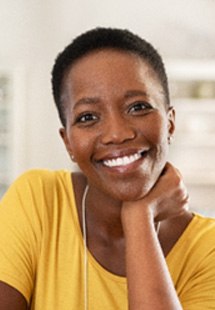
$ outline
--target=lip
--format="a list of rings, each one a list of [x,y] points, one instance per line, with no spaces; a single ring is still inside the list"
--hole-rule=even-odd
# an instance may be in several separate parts
[[[107,160],[111,160],[123,157],[127,157],[131,156],[135,154],[140,154],[148,151],[148,148],[132,148],[132,149],[114,150],[110,152],[108,152],[104,154],[95,160],[98,162],[102,162]]]
[[[145,159],[148,153],[148,148],[147,150],[142,148],[142,149],[117,151],[112,152],[108,154],[101,159],[100,158],[99,162],[105,170],[110,172],[111,173],[121,173],[119,174],[133,172],[137,169],[138,169]],[[126,158],[126,162],[122,160]],[[128,159],[128,158],[130,158],[130,163]],[[124,162],[121,164],[119,163]],[[112,165],[111,163],[112,160]]]

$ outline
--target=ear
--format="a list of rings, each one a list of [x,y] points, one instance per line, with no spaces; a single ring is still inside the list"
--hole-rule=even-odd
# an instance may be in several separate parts
[[[59,133],[67,150],[68,153],[72,161],[75,162],[75,159],[73,153],[72,148],[67,135],[66,129],[64,127],[59,129]]]
[[[172,141],[171,140],[174,134],[175,130],[175,111],[174,107],[169,107],[167,112],[168,122],[168,141]]]

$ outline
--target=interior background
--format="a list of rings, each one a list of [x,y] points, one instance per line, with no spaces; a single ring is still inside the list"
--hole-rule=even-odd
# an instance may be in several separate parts
[[[7,103],[8,107],[7,124],[7,135],[0,135],[1,140],[0,156],[0,183],[7,185],[23,171],[33,168],[42,168],[59,169],[63,168],[76,169],[70,162],[58,133],[60,125],[51,94],[50,74],[55,57],[76,35],[93,27],[100,26],[107,26],[127,28],[149,40],[160,52],[166,63],[172,89],[172,100],[178,110],[178,115],[176,125],[178,132],[171,147],[170,158],[181,170],[191,192],[191,200],[193,207],[206,213],[214,215],[215,183],[215,141],[214,137],[215,129],[214,123],[215,117],[215,81],[215,0],[209,0],[135,0],[131,1],[119,0],[84,0],[10,0],[6,1],[0,0],[0,74],[9,76],[9,82]],[[8,147],[7,156],[1,154]],[[7,136],[7,146],[3,142]]]

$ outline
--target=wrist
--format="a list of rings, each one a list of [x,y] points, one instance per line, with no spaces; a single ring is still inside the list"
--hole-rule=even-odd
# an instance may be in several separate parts
[[[121,218],[123,229],[125,234],[134,232],[136,234],[138,231],[147,229],[147,227],[154,227],[154,218],[153,211],[149,206],[148,204],[144,204],[136,201],[137,202],[125,202],[122,207],[121,214]]]

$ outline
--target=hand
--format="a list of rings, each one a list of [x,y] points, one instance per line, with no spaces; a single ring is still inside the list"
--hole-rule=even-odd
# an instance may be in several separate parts
[[[189,197],[188,193],[179,170],[169,163],[167,163],[161,175],[156,183],[150,192],[146,195],[145,200],[148,204],[152,206],[155,221],[159,221],[163,220],[167,218],[179,216],[186,211],[188,207]]]
[[[167,163],[159,178],[152,188],[145,196],[138,200],[134,201],[129,201],[123,202],[121,213],[121,217],[125,240],[125,252],[126,272],[128,288],[129,309],[176,309],[183,310],[173,284],[159,240],[158,236],[156,232],[154,222],[163,220],[172,217],[176,217],[185,212],[188,200],[188,194],[179,171],[169,163]]]
[[[187,210],[189,197],[184,183],[181,175],[179,171],[174,166],[169,163],[167,163],[164,168],[164,169],[159,178],[153,187],[148,194],[141,199],[136,201],[124,202],[123,205],[126,209],[129,208],[134,211],[135,206],[150,213],[155,221],[161,221],[168,218],[173,217],[179,216]]]

